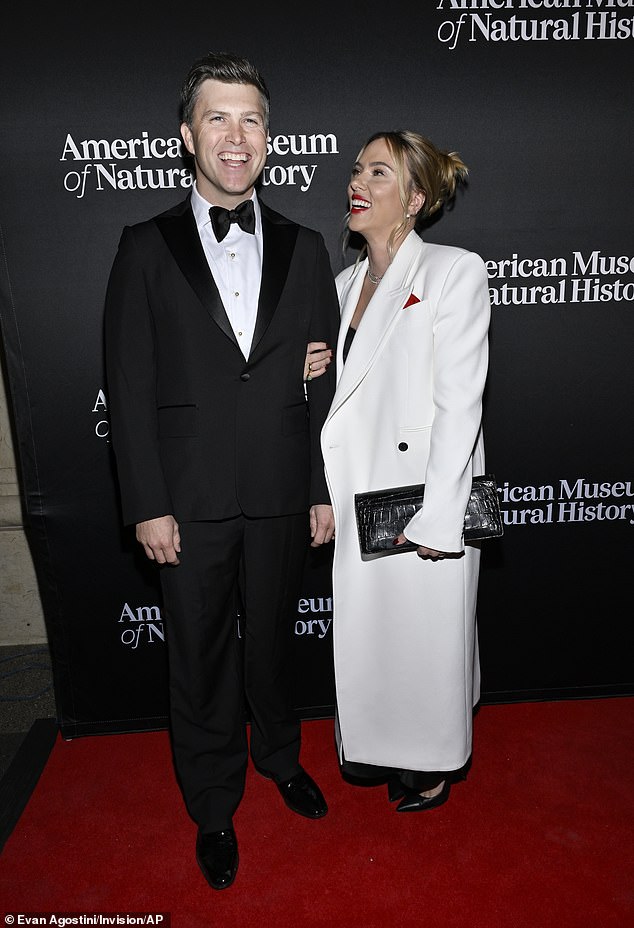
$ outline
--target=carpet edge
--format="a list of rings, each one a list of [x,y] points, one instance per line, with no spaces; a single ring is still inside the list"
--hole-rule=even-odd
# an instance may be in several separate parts
[[[10,765],[0,781],[0,854],[20,818],[45,767],[58,735],[59,727],[55,718],[36,719],[27,733]]]

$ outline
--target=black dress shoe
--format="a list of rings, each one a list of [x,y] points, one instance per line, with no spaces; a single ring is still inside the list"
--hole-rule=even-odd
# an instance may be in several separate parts
[[[288,780],[276,784],[279,791],[286,805],[295,813],[313,819],[323,817],[327,812],[327,804],[318,786],[302,768],[299,773]]]
[[[210,886],[217,890],[229,887],[234,881],[238,868],[238,848],[236,836],[233,827],[225,830],[208,833],[198,833],[196,844],[196,858],[202,872]]]
[[[396,812],[417,812],[437,808],[446,802],[449,796],[451,785],[449,779],[445,779],[441,791],[435,796],[430,798],[421,796],[420,794],[412,790],[407,790],[406,794],[396,808]]]

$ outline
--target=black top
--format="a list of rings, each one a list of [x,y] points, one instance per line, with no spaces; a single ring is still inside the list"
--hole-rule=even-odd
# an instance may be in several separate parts
[[[344,342],[343,351],[343,360],[345,364],[345,362],[349,351],[356,331],[351,325],[347,330]]]

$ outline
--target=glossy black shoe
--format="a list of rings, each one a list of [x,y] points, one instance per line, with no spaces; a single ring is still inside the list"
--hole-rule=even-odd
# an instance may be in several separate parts
[[[445,779],[441,791],[435,796],[430,798],[421,796],[420,794],[412,790],[408,790],[396,809],[397,812],[416,812],[428,810],[439,807],[446,802],[449,797],[451,786],[449,779]]]
[[[196,858],[200,868],[207,881],[212,888],[219,890],[229,887],[234,881],[238,868],[238,848],[236,836],[233,827],[225,830],[204,834],[198,833],[196,844]]]
[[[387,783],[388,798],[390,802],[393,802],[404,797],[407,792],[407,788],[402,783],[397,775],[389,776]]]
[[[320,818],[326,815],[328,808],[324,798],[319,788],[312,778],[302,768],[299,773],[288,780],[276,785],[286,805],[295,813],[313,819]]]

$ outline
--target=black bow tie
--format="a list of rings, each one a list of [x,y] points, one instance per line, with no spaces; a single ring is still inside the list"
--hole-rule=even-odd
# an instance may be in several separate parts
[[[253,234],[255,233],[255,217],[253,201],[250,199],[242,202],[236,208],[231,210],[218,206],[213,206],[208,210],[217,241],[221,242],[225,237],[229,231],[231,223],[236,222],[246,232]]]

